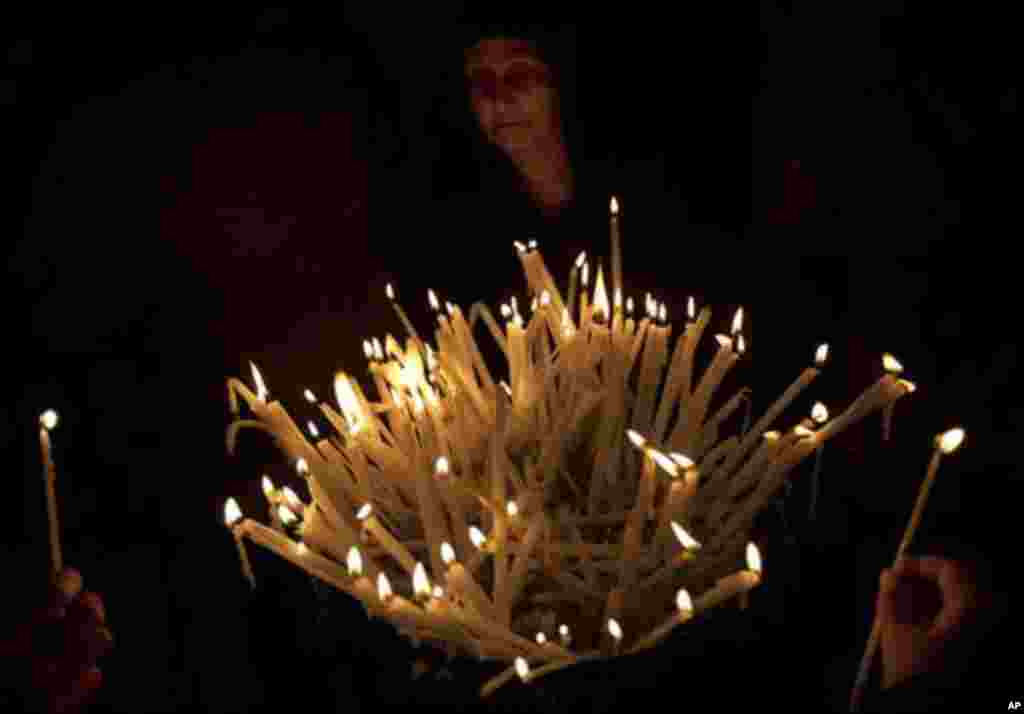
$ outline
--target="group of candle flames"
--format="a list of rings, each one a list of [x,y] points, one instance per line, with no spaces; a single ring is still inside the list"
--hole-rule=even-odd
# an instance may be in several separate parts
[[[742,389],[707,418],[714,392],[745,350],[740,307],[728,335],[716,335],[720,349],[692,390],[694,355],[711,313],[688,302],[686,327],[670,356],[667,310],[647,296],[647,318],[634,321],[632,299],[622,304],[621,263],[613,237],[613,298],[609,302],[601,266],[589,300],[589,264],[582,253],[573,266],[565,301],[551,278],[535,242],[515,244],[533,297],[529,322],[523,321],[514,298],[501,308],[504,331],[482,303],[474,304],[468,320],[451,302],[443,313],[433,290],[427,295],[437,316],[436,349],[421,339],[387,285],[387,296],[409,334],[405,351],[392,336],[363,343],[381,402],[369,403],[357,381],[340,372],[334,380],[339,413],[305,389],[305,400],[318,407],[335,432],[322,437],[312,420],[305,434],[278,403],[271,402],[260,372],[252,365],[255,393],[235,377],[227,381],[234,422],[228,429],[228,450],[233,453],[239,429],[253,426],[270,434],[312,493],[307,504],[290,487],[279,489],[264,475],[262,486],[270,507],[271,528],[244,519],[236,499],[228,499],[224,514],[252,580],[242,541],[245,536],[359,600],[370,614],[386,619],[415,642],[435,642],[453,656],[460,652],[513,664],[481,689],[483,697],[517,675],[525,682],[582,661],[638,651],[653,646],[694,615],[745,594],[762,581],[761,555],[749,536],[754,519],[798,464],[838,433],[873,412],[885,409],[888,424],[894,401],[915,389],[891,354],[883,356],[884,376],[832,422],[824,405],[816,402],[810,416],[785,433],[767,429],[814,379],[828,359],[828,345],[817,348],[813,362],[758,422],[720,440],[720,428],[745,402],[750,419],[749,389]],[[496,385],[472,332],[482,318],[507,361],[509,378]],[[246,401],[257,419],[241,419],[237,397]],[[388,573],[399,574],[397,587],[416,603],[394,593]],[[436,586],[414,551],[425,554]],[[588,649],[572,651],[573,639]]]

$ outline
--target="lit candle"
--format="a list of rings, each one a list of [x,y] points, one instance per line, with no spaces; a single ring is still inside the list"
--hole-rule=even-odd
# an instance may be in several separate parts
[[[418,333],[401,306],[396,299],[394,289],[389,282],[386,287],[386,294],[392,306],[400,320],[410,336],[414,338],[418,343],[422,343]]]
[[[664,622],[635,644],[628,653],[632,654],[647,649],[661,642],[669,635],[674,628],[692,619],[694,612],[693,604],[689,593],[684,589],[680,589],[677,593],[676,600],[677,612],[672,615]]]
[[[742,593],[749,591],[761,583],[761,561],[759,551],[754,543],[749,543],[747,547],[747,569],[733,574],[719,580],[714,588],[713,588],[697,599],[695,612],[701,612],[712,608]]]
[[[586,260],[586,256],[585,252],[581,252],[577,258],[570,272],[569,287],[568,293],[567,306],[571,315],[575,314],[576,308],[577,287],[579,272],[582,268]]]
[[[235,541],[238,551],[243,575],[249,582],[252,588],[255,589],[256,585],[254,576],[242,538],[243,533],[241,529],[237,527],[242,518],[242,513],[237,503],[234,498],[229,498],[225,505],[225,524],[231,531]]]
[[[935,438],[935,449],[924,479],[920,488],[915,505],[894,559],[894,566],[902,559],[918,527],[933,483],[943,455],[951,454],[961,446],[965,439],[965,431],[958,427],[942,433]],[[861,660],[856,680],[851,694],[850,711],[858,711],[861,697],[881,635],[881,622],[876,613],[871,633]]]
[[[883,442],[888,442],[890,439],[893,414],[895,406],[895,402],[890,402],[883,412]],[[894,376],[900,375],[903,371],[903,366],[897,359],[890,354],[887,353],[883,355],[883,366],[887,374]]]
[[[396,539],[383,527],[372,513],[372,505],[368,503],[362,507],[357,515],[357,519],[362,522],[365,530],[372,534],[376,540],[392,557],[397,563],[411,575],[414,573],[416,562],[406,547]]]
[[[621,245],[619,222],[619,205],[617,199],[613,196],[610,201],[610,229],[611,247],[612,277],[613,291],[621,292],[623,287],[622,278],[622,268]]]
[[[362,604],[368,615],[376,616],[379,601],[370,578],[363,574],[363,564],[361,555],[357,546],[354,545],[350,547],[346,560],[349,574],[353,578],[352,591]]]
[[[821,444],[817,449],[814,468],[812,472],[811,481],[811,492],[809,508],[809,520],[814,521],[816,517],[816,509],[818,494],[820,486],[821,470],[825,444],[823,440]],[[815,403],[812,409],[812,417],[813,421],[820,425],[827,421],[829,414],[827,409],[824,404],[819,401]]]
[[[617,655],[623,636],[623,632],[621,627],[617,620],[613,618],[609,618],[607,623],[608,631],[612,638],[612,656]]]
[[[43,476],[46,490],[52,575],[55,579],[63,570],[63,563],[57,505],[55,490],[56,471],[51,452],[51,443],[49,432],[57,426],[59,419],[57,412],[50,408],[39,417],[40,430],[39,435],[40,445],[43,464]]]
[[[441,556],[447,567],[446,581],[450,591],[463,599],[467,606],[472,612],[490,619],[494,619],[494,606],[490,599],[466,568],[455,559],[455,552],[451,545],[446,542],[441,545]]]

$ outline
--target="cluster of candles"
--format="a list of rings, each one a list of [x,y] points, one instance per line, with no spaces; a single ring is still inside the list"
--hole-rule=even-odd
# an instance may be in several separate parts
[[[278,401],[271,401],[260,371],[252,365],[255,392],[237,378],[227,380],[233,421],[227,432],[228,451],[233,453],[240,428],[257,428],[270,434],[309,488],[311,503],[263,478],[271,527],[244,518],[234,498],[225,506],[225,520],[237,540],[244,576],[256,585],[243,543],[247,538],[358,599],[370,615],[386,619],[409,637],[512,665],[481,688],[484,697],[517,675],[525,682],[587,659],[630,653],[655,645],[696,614],[750,592],[762,579],[761,554],[749,535],[755,517],[803,460],[822,449],[827,440],[914,390],[891,355],[885,356],[885,374],[834,419],[820,402],[810,416],[786,431],[768,431],[786,409],[815,380],[828,360],[828,345],[818,347],[811,363],[752,426],[749,390],[742,389],[711,412],[715,392],[745,353],[742,307],[734,315],[729,334],[715,335],[719,349],[697,381],[695,355],[712,313],[688,300],[686,325],[672,348],[667,306],[647,296],[647,317],[634,320],[632,298],[623,304],[618,204],[611,199],[612,287],[610,300],[601,266],[591,294],[587,256],[575,260],[564,296],[552,278],[535,242],[515,245],[532,295],[530,320],[524,320],[515,298],[501,308],[504,328],[482,302],[473,305],[467,318],[459,307],[427,294],[437,318],[434,346],[422,339],[388,285],[385,292],[408,335],[404,348],[391,336],[363,344],[380,401],[369,401],[357,381],[340,372],[334,382],[337,410],[305,390],[306,401],[317,407],[333,432],[322,436],[311,421],[304,433]],[[507,380],[495,381],[473,334],[481,320],[508,362]],[[555,633],[518,631],[512,612],[554,609],[564,621]],[[723,426],[745,403],[746,416],[740,433],[722,439]],[[245,401],[255,418],[241,418],[238,397]]]

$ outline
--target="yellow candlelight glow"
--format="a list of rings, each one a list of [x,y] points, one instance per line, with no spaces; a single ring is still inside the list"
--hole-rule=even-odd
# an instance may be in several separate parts
[[[510,517],[516,517],[518,514],[518,506],[515,501],[509,501],[507,505],[507,512]]]
[[[684,469],[691,469],[695,464],[693,460],[681,453],[673,452],[669,456],[678,466]]]
[[[362,575],[362,559],[358,547],[352,546],[349,551],[347,557],[347,563],[349,575],[353,577],[358,577]]]
[[[762,565],[760,553],[755,543],[751,542],[747,544],[746,555],[748,569],[760,575],[762,571]]]
[[[609,618],[608,623],[608,631],[616,641],[621,641],[623,634],[620,624],[613,618]]]
[[[687,315],[690,320],[694,320],[696,318],[695,301],[691,295],[688,299]]]
[[[610,310],[609,301],[603,278],[603,270],[599,267],[596,281],[593,308],[594,306],[594,319],[599,322],[603,322],[607,320]]]
[[[263,491],[265,496],[269,498],[274,491],[274,487],[273,483],[268,476],[264,475],[261,482]]]
[[[794,433],[795,433],[803,437],[809,436],[813,436],[814,432],[801,424],[794,427]]]
[[[386,295],[390,301],[395,299],[395,293],[391,283],[386,283]]]
[[[656,301],[650,293],[647,293],[645,299],[645,306],[648,318],[652,319],[652,320],[657,318],[657,313],[658,307]]]
[[[381,601],[387,603],[393,595],[392,589],[389,581],[385,573],[381,572],[378,577],[378,592]]]
[[[585,251],[581,251],[575,262],[575,267],[578,269],[582,268],[586,260],[586,255]]]
[[[582,285],[586,288],[589,282],[589,263],[585,262],[582,269],[582,274],[581,279]]]
[[[519,677],[525,682],[528,677],[530,672],[529,666],[524,657],[519,656],[515,660],[515,668]]]
[[[444,595],[444,591],[442,587],[438,585],[433,585],[432,595],[435,599],[439,600],[443,599]]]
[[[613,195],[610,201],[610,211],[612,215],[618,215],[619,211],[619,207],[617,199]]]
[[[685,588],[681,588],[677,593],[676,600],[677,607],[681,613],[692,613],[693,609],[693,605],[691,597]]]
[[[440,551],[442,560],[446,566],[451,564],[457,558],[453,547],[447,542],[441,542]]]
[[[414,593],[417,598],[430,597],[431,586],[424,567],[421,562],[417,562],[413,576],[413,583]]]
[[[634,310],[634,301],[632,297],[629,297],[626,302],[626,310],[628,316],[632,317]]]
[[[453,316],[455,310],[455,306],[450,302],[446,301],[445,306],[449,316]]]
[[[374,337],[372,341],[374,353],[374,358],[379,361],[384,361],[384,352],[381,344],[378,338]]]
[[[775,441],[781,438],[781,432],[774,430],[763,434],[763,438],[767,439],[771,441]]]
[[[428,300],[431,308],[436,312],[440,311],[440,304],[438,299],[435,293],[432,289],[428,289]]]
[[[281,490],[289,506],[297,512],[300,512],[304,510],[305,506],[294,491],[289,487],[286,486]]]
[[[562,638],[568,638],[570,635],[570,631],[568,625],[562,624],[559,628],[559,633]]]
[[[238,504],[234,498],[229,498],[226,503],[224,511],[225,515],[225,521],[226,525],[231,526],[233,525],[242,518],[242,513]]]
[[[540,305],[545,307],[549,306],[551,302],[551,298],[550,293],[547,289],[541,292],[540,301]]]
[[[685,550],[696,550],[701,548],[701,544],[684,530],[676,521],[671,521],[671,527],[676,537]]]
[[[311,419],[308,423],[308,428],[310,433],[313,438],[319,438],[319,433],[315,425]]]
[[[519,241],[514,241],[514,246],[518,253],[522,254],[526,252],[527,248],[525,244]]]
[[[743,320],[743,309],[741,305],[737,310],[732,323],[731,334],[735,336],[736,335],[741,332],[742,328]]]
[[[252,372],[257,391],[257,397],[259,401],[266,402],[268,392],[260,372],[254,363],[250,362]]]
[[[337,402],[350,427],[350,432],[354,434],[358,433],[362,427],[362,420],[359,402],[347,375],[339,371],[335,378],[335,389]]]
[[[373,344],[368,340],[364,340],[363,345],[364,355],[367,360],[373,361],[374,357]]]
[[[528,250],[533,251],[537,249],[538,247],[538,242],[535,240],[530,240],[528,244]]]
[[[372,504],[367,503],[357,512],[357,520],[363,521],[371,515],[372,511]]]
[[[440,475],[447,475],[450,473],[450,469],[449,462],[447,458],[442,456],[436,460],[435,465],[435,474]]]
[[[547,641],[546,635],[542,632],[538,632],[535,637],[535,639],[538,644],[543,646]]]
[[[278,514],[281,520],[286,526],[295,523],[299,518],[287,507],[281,504],[278,508]]]
[[[889,374],[896,375],[902,373],[903,369],[902,364],[892,355],[888,353],[883,355],[883,367]]]
[[[308,547],[303,542],[299,542],[296,548],[299,555],[305,555],[308,551]]]
[[[829,415],[827,407],[821,402],[816,402],[812,408],[811,417],[817,424],[822,424],[828,419]]]
[[[56,411],[52,409],[48,409],[39,416],[39,421],[43,428],[49,431],[54,429],[60,420]]]
[[[668,474],[674,478],[678,476],[678,466],[672,459],[656,449],[649,449],[648,453],[658,466],[665,470]]]
[[[940,435],[938,439],[938,445],[942,452],[947,455],[952,453],[960,447],[964,441],[966,435],[964,429],[958,427],[950,430]]]
[[[616,310],[621,310],[623,301],[621,288],[616,288],[614,295],[613,305]]]
[[[740,334],[737,339],[737,353],[740,355],[744,354],[746,349],[744,335]]]
[[[469,529],[470,539],[478,549],[482,549],[486,542],[486,538],[480,529],[475,526],[471,526]]]
[[[817,348],[815,358],[815,366],[819,367],[824,366],[828,359],[829,352],[829,348],[828,344],[822,344]]]
[[[308,388],[304,392],[304,396],[308,403],[315,404],[317,400],[314,394]]]
[[[626,433],[630,441],[638,448],[643,449],[646,445],[646,439],[640,434],[634,430],[628,429]]]
[[[658,319],[660,323],[665,324],[667,321],[667,308],[666,303],[662,302],[658,310]]]
[[[300,457],[296,462],[296,470],[299,475],[305,477],[309,472],[309,468],[308,464],[305,459]]]

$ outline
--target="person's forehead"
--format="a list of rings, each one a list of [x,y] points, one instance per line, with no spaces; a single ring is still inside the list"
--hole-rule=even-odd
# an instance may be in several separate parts
[[[542,64],[533,46],[526,40],[502,38],[483,40],[467,52],[467,69],[484,66],[496,66],[506,64],[514,60],[529,61]]]

